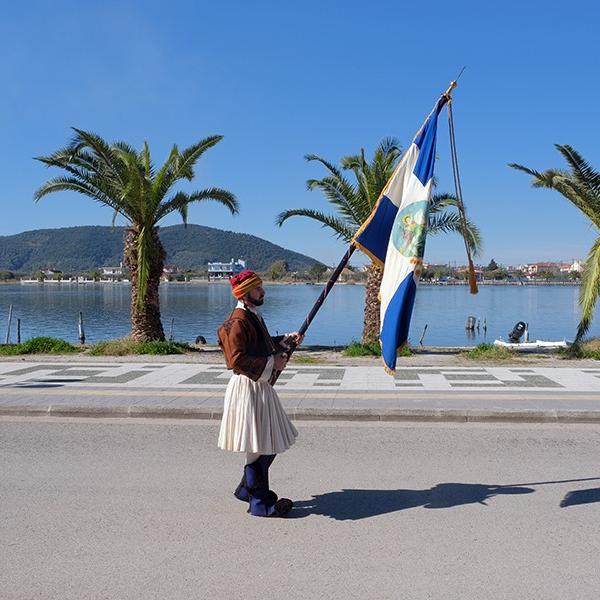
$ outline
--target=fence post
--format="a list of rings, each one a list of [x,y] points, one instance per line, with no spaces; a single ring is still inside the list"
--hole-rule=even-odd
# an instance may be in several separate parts
[[[79,341],[81,345],[85,344],[85,336],[82,312],[80,310],[79,315],[78,329],[79,335]]]
[[[9,309],[9,313],[7,327],[6,335],[5,344],[9,344],[10,336],[11,322],[12,318],[13,306],[14,305],[10,304]]]

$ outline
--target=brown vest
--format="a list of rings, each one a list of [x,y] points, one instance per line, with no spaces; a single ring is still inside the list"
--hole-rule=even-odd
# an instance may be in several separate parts
[[[235,373],[245,375],[255,381],[259,379],[264,370],[267,363],[268,357],[278,352],[283,352],[284,348],[279,343],[284,336],[272,337],[261,319],[251,311],[239,308],[235,308],[229,317],[217,331],[219,343],[224,352],[227,368],[232,369]]]

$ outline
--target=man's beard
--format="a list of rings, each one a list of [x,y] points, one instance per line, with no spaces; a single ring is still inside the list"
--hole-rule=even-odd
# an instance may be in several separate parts
[[[259,298],[261,299],[255,299],[250,302],[256,306],[262,306],[264,302],[264,298]]]

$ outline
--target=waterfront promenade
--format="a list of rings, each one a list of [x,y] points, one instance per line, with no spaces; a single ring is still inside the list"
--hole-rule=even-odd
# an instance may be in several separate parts
[[[322,355],[306,353],[292,361],[277,383],[278,392],[287,411],[294,419],[481,421],[584,422],[600,421],[600,364],[594,361],[565,361],[554,358],[526,359],[507,364],[472,363],[455,355],[441,354],[417,355],[401,360],[394,378],[387,375],[377,359],[348,359],[333,353]],[[49,357],[18,360],[13,357],[0,360],[0,415],[152,417],[220,419],[224,393],[230,375],[219,352],[204,352],[184,357]]]

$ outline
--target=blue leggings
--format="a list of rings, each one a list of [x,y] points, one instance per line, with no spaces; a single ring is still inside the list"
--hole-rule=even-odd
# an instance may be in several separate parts
[[[269,489],[269,476],[268,471],[276,455],[261,455],[257,460],[249,464],[245,465],[243,478],[235,493],[236,497],[241,500],[249,502],[249,511],[252,515],[259,516],[270,516],[274,511],[274,506],[277,499],[277,495]]]

